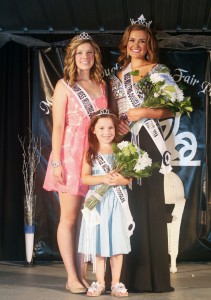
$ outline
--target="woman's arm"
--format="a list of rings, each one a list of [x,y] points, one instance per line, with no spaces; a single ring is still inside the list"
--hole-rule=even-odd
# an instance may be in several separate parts
[[[117,102],[113,94],[112,89],[112,78],[109,82],[108,89],[108,106],[117,116],[119,115],[118,106]],[[128,126],[128,122],[126,121],[120,120],[118,126],[118,132],[120,135],[124,135],[127,134],[130,130]]]
[[[111,79],[108,84],[108,108],[112,110],[117,116],[119,115],[117,102],[113,94],[112,89],[112,79]]]
[[[127,113],[128,121],[132,122],[143,118],[147,118],[158,119],[174,117],[173,113],[169,110],[164,108],[160,109],[146,108],[131,108],[133,109],[129,109]]]
[[[61,148],[63,137],[64,131],[65,117],[65,113],[67,98],[65,87],[61,81],[58,81],[56,85],[53,97],[53,104],[52,108],[53,118],[53,122],[52,143],[52,162],[60,164],[59,166],[53,168],[53,172],[54,176],[58,181],[58,182],[62,184],[63,182],[63,169],[61,163]]]

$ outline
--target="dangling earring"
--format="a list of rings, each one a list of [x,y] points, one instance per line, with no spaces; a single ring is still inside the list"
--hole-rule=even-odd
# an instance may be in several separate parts
[[[149,61],[150,55],[149,57],[149,53],[147,53],[146,58],[147,61]]]

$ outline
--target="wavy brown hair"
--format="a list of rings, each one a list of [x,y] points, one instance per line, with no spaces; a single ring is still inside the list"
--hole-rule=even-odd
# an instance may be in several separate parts
[[[138,24],[134,24],[129,26],[125,29],[125,30],[121,41],[119,46],[120,54],[118,61],[124,70],[124,67],[125,69],[130,62],[132,58],[128,57],[127,56],[127,46],[131,32],[137,30],[146,32],[148,37],[147,40],[147,49],[148,51],[146,59],[148,61],[151,63],[157,63],[158,61],[158,44],[157,40],[152,32],[148,27]]]
[[[110,118],[112,121],[114,125],[115,129],[115,136],[113,142],[114,143],[116,143],[118,140],[118,125],[119,121],[117,116],[110,110],[109,109],[109,114],[100,114],[101,110],[99,110],[93,114],[90,125],[88,131],[88,137],[89,147],[86,154],[86,159],[88,163],[88,164],[92,166],[95,159],[99,150],[99,142],[94,132],[95,127],[99,119],[104,118]]]
[[[75,56],[77,49],[78,46],[83,44],[86,43],[90,43],[94,51],[94,63],[91,69],[90,76],[90,78],[94,80],[95,82],[100,83],[102,82],[102,76],[103,68],[101,62],[101,54],[99,46],[92,40],[90,39],[78,39],[78,35],[71,40],[71,41],[66,48],[66,52],[64,60],[64,80],[71,86],[73,86],[76,81],[77,75],[77,68],[75,60]]]

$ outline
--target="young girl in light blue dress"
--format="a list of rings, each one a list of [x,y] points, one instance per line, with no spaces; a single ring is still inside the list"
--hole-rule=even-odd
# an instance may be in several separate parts
[[[82,211],[83,215],[80,233],[78,252],[85,254],[85,261],[93,261],[93,269],[96,274],[96,278],[97,282],[93,282],[87,292],[87,296],[99,296],[105,292],[105,272],[106,258],[110,256],[110,262],[112,278],[111,287],[111,295],[119,297],[129,296],[124,284],[120,280],[123,258],[123,254],[127,254],[131,251],[130,240],[131,233],[128,228],[127,223],[128,215],[130,215],[126,185],[130,183],[130,179],[124,177],[120,174],[112,170],[115,157],[112,148],[112,143],[116,142],[117,138],[117,130],[118,120],[115,115],[111,113],[108,109],[104,109],[95,113],[91,120],[88,134],[89,144],[89,148],[84,158],[82,170],[82,182],[90,186],[85,202],[99,187],[106,183],[110,188],[98,203],[94,209],[90,210],[85,205]]]

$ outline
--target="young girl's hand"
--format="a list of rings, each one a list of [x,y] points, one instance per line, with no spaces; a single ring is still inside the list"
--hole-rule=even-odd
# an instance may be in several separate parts
[[[103,182],[105,184],[111,185],[112,178],[112,174],[110,173],[108,173],[104,175]]]
[[[109,173],[107,178],[108,178],[108,182],[107,184],[112,186],[121,185],[125,185],[129,184],[130,180],[130,179],[123,177],[121,174],[114,171],[114,172]]]

